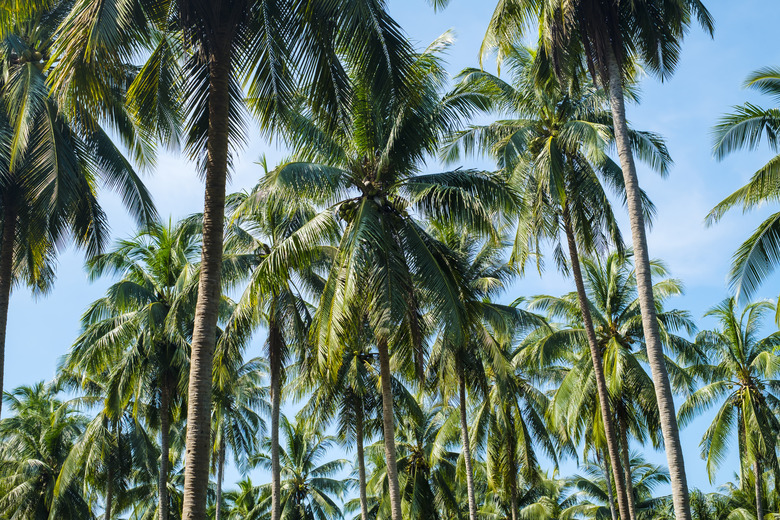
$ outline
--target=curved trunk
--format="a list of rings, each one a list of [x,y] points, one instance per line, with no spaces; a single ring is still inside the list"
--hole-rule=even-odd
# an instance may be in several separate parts
[[[384,442],[386,458],[389,493],[392,520],[402,520],[400,488],[398,478],[396,449],[394,435],[394,409],[391,382],[390,359],[386,340],[379,340],[377,347],[380,364],[380,375],[382,395],[382,409]]]
[[[17,224],[17,209],[15,205],[6,201],[3,213],[2,234],[2,243],[0,243],[0,396],[3,391],[3,380],[7,325],[11,289],[13,281],[13,264],[15,239]],[[0,417],[2,413],[2,399],[0,399]]]
[[[576,242],[573,231],[568,207],[564,206],[563,212],[564,224],[572,268],[572,272],[575,282],[579,303],[590,351],[600,408],[609,456],[611,462],[614,479],[619,511],[621,519],[631,519],[626,489],[623,480],[624,478],[616,434],[609,405],[609,397],[603,365],[601,352],[598,342],[589,308],[589,303],[584,284]]]
[[[161,390],[160,406],[161,434],[161,441],[160,445],[161,449],[160,464],[158,479],[159,503],[159,520],[167,520],[169,504],[168,491],[167,487],[169,471],[169,450],[170,428],[170,383],[166,380],[163,384]]]
[[[619,427],[621,440],[621,454],[623,467],[625,476],[626,492],[628,500],[629,510],[631,520],[636,520],[636,507],[633,486],[627,430],[627,426],[624,407],[620,406],[618,412]]]
[[[461,367],[458,376],[460,420],[461,424],[461,437],[464,462],[466,473],[467,489],[469,512],[469,520],[476,520],[477,516],[476,500],[475,495],[473,470],[472,465],[468,427],[466,400],[466,393],[465,378]]]
[[[229,122],[230,78],[231,70],[229,44],[216,45],[209,56],[208,129],[207,141],[206,182],[203,221],[202,254],[191,351],[188,398],[185,477],[182,520],[203,520],[207,518],[206,505],[210,460],[212,367],[221,289],[221,269],[223,246],[224,207],[229,150]]]
[[[604,475],[607,492],[609,503],[609,507],[612,520],[618,520],[617,515],[615,508],[615,500],[613,491],[612,486],[612,480],[610,466],[607,458],[606,453],[603,460],[604,466]],[[597,458],[601,456],[597,454]]]
[[[279,428],[281,397],[281,360],[282,344],[281,331],[273,319],[269,322],[269,351],[271,407],[271,459],[272,471],[271,494],[271,520],[279,520],[281,515],[281,472],[280,459]]]
[[[665,363],[656,314],[641,196],[627,125],[622,81],[623,75],[614,53],[610,51],[607,58],[608,87],[613,120],[615,138],[623,174],[632,236],[635,262],[637,289],[648,359],[654,384],[671,483],[675,516],[677,520],[691,520],[688,486],[673,399],[673,395]]]
[[[222,514],[222,487],[224,476],[224,468],[226,447],[225,446],[224,435],[220,440],[220,444],[218,453],[217,468],[216,498],[215,515],[215,520],[221,520]]]
[[[756,520],[764,520],[763,491],[763,477],[760,463],[757,459],[754,464],[756,505]]]
[[[361,513],[361,520],[368,520],[368,508],[366,482],[366,470],[364,452],[364,421],[362,405],[358,405],[356,412],[356,439],[359,477],[359,489]]]

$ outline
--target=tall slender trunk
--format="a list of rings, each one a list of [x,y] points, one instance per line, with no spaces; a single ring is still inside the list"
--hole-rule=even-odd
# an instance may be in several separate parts
[[[656,315],[641,196],[634,160],[631,148],[626,117],[621,68],[613,51],[609,51],[607,61],[607,68],[609,83],[609,93],[616,143],[623,174],[633,242],[637,287],[648,359],[654,384],[671,483],[675,516],[677,520],[691,520],[689,495],[682,448],[680,442],[672,391],[665,363]]]
[[[477,514],[476,502],[474,484],[474,478],[472,465],[467,414],[466,391],[465,379],[462,367],[459,367],[458,379],[459,393],[459,404],[461,428],[461,437],[464,462],[466,473],[467,490],[469,511],[469,520],[476,520]]]
[[[169,381],[165,380],[162,385],[161,389],[160,408],[161,441],[160,445],[161,449],[160,463],[158,479],[159,503],[159,520],[168,520],[169,499],[168,495],[169,455],[170,425],[170,411],[171,385]]]
[[[576,241],[573,230],[568,206],[564,205],[563,212],[564,223],[573,275],[577,291],[578,299],[591,355],[601,414],[605,433],[606,441],[613,472],[619,512],[621,519],[629,519],[630,517],[627,495],[623,479],[624,478],[615,430],[609,405],[609,397],[603,365],[601,352],[596,335],[590,311],[582,274]]]
[[[395,439],[393,395],[392,396],[390,362],[387,340],[381,339],[377,346],[380,364],[380,373],[382,396],[382,409],[384,442],[386,458],[389,493],[392,520],[402,520],[401,499],[397,467],[397,461]]]
[[[2,243],[0,243],[0,395],[3,390],[4,363],[6,342],[7,324],[11,290],[13,278],[13,262],[18,210],[14,201],[6,200],[4,204],[2,230]],[[2,399],[0,399],[0,417],[2,412]]]
[[[761,465],[758,459],[754,463],[756,506],[756,520],[764,520],[763,490],[763,479]]]
[[[219,449],[218,453],[217,468],[216,499],[215,516],[215,520],[221,520],[222,512],[222,488],[224,476],[225,453],[226,451],[224,436],[221,436]]]
[[[357,406],[356,413],[356,435],[357,453],[359,477],[359,489],[361,513],[361,520],[368,520],[368,508],[366,482],[366,471],[364,451],[364,412],[361,404]]]
[[[625,413],[625,409],[621,404],[617,411],[619,425],[621,458],[625,476],[626,493],[628,499],[629,511],[631,520],[636,520],[636,509],[631,468],[626,418]]]
[[[206,507],[210,460],[212,368],[221,288],[221,273],[225,194],[229,152],[229,122],[230,78],[231,70],[229,45],[216,45],[209,57],[208,133],[207,140],[206,182],[203,221],[202,251],[198,293],[196,305],[191,352],[188,398],[185,477],[182,520],[205,520],[207,516]]]
[[[106,492],[105,501],[104,516],[104,520],[110,520],[112,515],[113,495],[114,466],[114,464],[109,459],[109,463],[107,469]]]
[[[271,408],[271,459],[272,471],[271,494],[271,520],[279,520],[281,515],[281,476],[279,430],[281,398],[282,341],[281,332],[275,320],[271,319],[269,323],[269,351]]]
[[[508,477],[509,479],[508,486],[510,505],[511,520],[519,520],[518,494],[517,483],[518,470],[516,462],[516,442],[514,436],[514,425],[512,422],[507,431],[507,444],[509,471]],[[505,410],[505,414],[508,420],[510,416],[509,410]]]
[[[615,506],[615,499],[612,487],[612,480],[611,471],[607,455],[605,454],[603,459],[604,469],[604,475],[607,492],[609,503],[609,507],[612,520],[618,520],[616,511]],[[596,456],[600,458],[600,454]]]

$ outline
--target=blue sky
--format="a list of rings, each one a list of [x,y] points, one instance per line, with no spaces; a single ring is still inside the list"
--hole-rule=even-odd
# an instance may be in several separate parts
[[[767,106],[772,102],[740,87],[748,73],[762,66],[780,65],[780,49],[768,44],[780,15],[780,3],[772,0],[713,0],[706,2],[717,22],[714,40],[695,27],[688,36],[676,76],[662,84],[653,78],[642,80],[641,104],[628,106],[628,117],[635,128],[656,131],[665,137],[675,164],[667,180],[640,168],[640,182],[657,207],[658,214],[648,238],[651,256],[665,260],[673,276],[684,280],[687,294],[670,302],[670,306],[690,310],[702,328],[713,324],[700,318],[704,311],[728,295],[725,281],[733,251],[774,208],[762,208],[746,216],[735,210],[714,227],[706,228],[702,219],[715,204],[740,186],[771,156],[767,149],[736,153],[720,163],[713,159],[710,129],[720,116],[733,105],[749,100]],[[53,377],[57,363],[79,333],[79,318],[90,302],[100,297],[111,280],[87,281],[81,253],[69,249],[61,255],[56,286],[50,295],[33,300],[25,290],[15,290],[11,300],[5,370],[5,389]],[[466,66],[477,66],[478,48],[494,4],[467,0],[452,0],[452,5],[437,14],[422,0],[390,0],[390,12],[420,48],[451,28],[457,37],[448,54],[448,70],[454,74]],[[203,187],[193,165],[175,154],[162,154],[156,171],[146,173],[145,179],[154,197],[161,215],[177,218],[202,210]],[[253,187],[263,170],[254,163],[263,152],[272,166],[286,155],[283,147],[254,138],[237,159],[229,190],[235,191]],[[706,415],[682,432],[690,485],[710,489],[707,474],[699,454],[698,442],[712,415]],[[506,298],[542,293],[559,294],[572,290],[570,282],[551,270],[540,277],[532,273],[509,288]],[[130,235],[134,229],[115,194],[105,193],[103,199],[116,238]],[[717,476],[717,484],[732,479],[736,459],[732,456]],[[759,297],[776,298],[779,292],[776,276],[759,291]],[[658,463],[666,461],[662,453],[649,455]],[[624,235],[630,237],[626,217],[622,216]],[[253,347],[255,356],[263,338],[259,337]],[[485,68],[495,69],[489,60]]]

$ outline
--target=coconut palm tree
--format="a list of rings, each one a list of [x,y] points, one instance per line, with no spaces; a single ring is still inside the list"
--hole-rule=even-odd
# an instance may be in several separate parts
[[[189,221],[175,224],[154,223],[143,229],[130,239],[119,241],[110,252],[95,257],[88,266],[93,279],[106,274],[119,274],[122,278],[109,288],[105,296],[92,304],[82,319],[84,330],[72,348],[65,363],[67,372],[86,375],[106,371],[109,379],[107,400],[119,409],[131,401],[137,404],[134,413],[138,416],[145,415],[151,427],[160,432],[159,497],[159,520],[168,520],[168,503],[169,449],[171,422],[184,413],[194,306],[197,288],[197,272],[196,262],[200,246],[200,230]]]
[[[729,282],[738,299],[746,300],[751,298],[761,283],[774,269],[778,262],[778,245],[780,225],[780,213],[775,213],[760,224],[758,228],[740,247],[734,255]],[[715,128],[715,155],[718,160],[739,149],[756,149],[764,136],[774,150],[775,134],[774,129],[780,120],[777,109],[761,107],[750,103],[735,107],[734,112],[723,116]],[[755,173],[749,182],[719,203],[707,216],[707,225],[717,222],[727,211],[739,205],[746,211],[776,199],[777,172],[780,159],[776,155]],[[776,97],[780,94],[780,69],[767,67],[753,72],[745,82],[745,87]]]
[[[780,343],[780,332],[761,337],[761,321],[769,312],[774,313],[776,307],[768,301],[753,302],[739,311],[736,298],[730,297],[709,310],[704,316],[714,316],[720,324],[719,330],[701,332],[696,340],[711,358],[711,365],[698,368],[705,385],[690,396],[680,407],[679,416],[681,425],[687,424],[696,416],[718,403],[722,403],[701,441],[702,456],[706,461],[711,481],[726,454],[732,435],[736,434],[741,469],[752,465],[754,473],[756,518],[764,519],[762,469],[768,465],[779,470],[776,456],[777,440],[780,424],[776,414],[780,402],[778,392],[780,365],[775,351]]]
[[[48,63],[57,34],[57,27],[73,2],[66,1],[56,1],[9,22],[0,41],[0,88],[2,99],[0,114],[0,267],[0,386],[1,390],[10,291],[15,283],[23,283],[37,292],[45,292],[53,284],[55,256],[65,241],[72,241],[90,256],[100,252],[108,239],[106,216],[98,201],[97,193],[101,184],[121,195],[124,204],[139,223],[146,223],[156,214],[149,194],[130,164],[99,124],[86,116],[80,117],[67,114],[50,94],[47,84],[52,69]],[[118,91],[105,98],[105,106],[116,108]],[[132,129],[116,128],[116,135],[127,136]],[[120,119],[126,115],[120,108],[116,114]]]
[[[42,520],[50,518],[82,519],[93,519],[94,515],[81,486],[74,482],[55,495],[55,489],[57,478],[68,455],[87,425],[87,419],[72,408],[58,400],[52,387],[41,382],[31,386],[21,386],[3,396],[13,415],[0,421],[0,438],[2,442],[0,461],[0,502],[4,516],[24,520]]]
[[[133,0],[118,7],[109,0],[94,2],[78,0],[60,28],[63,36],[53,58],[59,63],[51,83],[72,105],[85,106],[109,118],[111,114],[101,106],[103,95],[126,78],[127,63],[145,57],[129,90],[128,102],[148,133],[170,146],[186,140],[189,155],[198,162],[205,179],[202,255],[188,401],[188,454],[184,518],[204,520],[206,512],[205,494],[209,476],[212,356],[216,340],[221,284],[225,190],[233,152],[245,142],[244,99],[251,98],[250,108],[264,129],[269,130],[280,120],[290,115],[296,84],[306,85],[313,104],[333,115],[341,113],[352,97],[350,85],[340,58],[344,57],[354,66],[371,72],[373,83],[398,97],[410,93],[404,79],[410,48],[396,24],[390,19],[381,0],[300,3],[278,0],[270,4],[256,0],[221,2],[202,0],[160,3],[155,0]],[[278,510],[271,520],[278,520]]]
[[[626,115],[624,86],[633,73],[635,62],[639,62],[645,70],[663,79],[671,76],[678,62],[683,38],[694,19],[706,30],[712,34],[714,21],[701,0],[643,0],[631,2],[615,2],[611,0],[588,0],[539,2],[535,0],[500,0],[492,17],[483,46],[483,52],[498,47],[500,60],[509,42],[515,42],[534,20],[538,21],[539,42],[553,67],[561,77],[582,66],[584,60],[596,82],[603,84],[608,93],[614,128],[615,141],[623,175],[637,272],[639,294],[651,371],[655,384],[666,453],[669,464],[676,515],[681,520],[691,520],[683,456],[674,408],[673,394],[666,370],[653,301],[650,259],[647,247],[645,215]]]
[[[513,208],[516,200],[492,175],[461,169],[442,173],[419,175],[425,155],[435,152],[444,134],[451,132],[476,100],[456,93],[442,96],[445,75],[437,53],[450,42],[447,34],[418,56],[413,68],[416,94],[398,105],[371,86],[366,78],[355,76],[355,97],[347,120],[322,123],[320,115],[312,109],[305,111],[291,132],[297,137],[298,158],[277,168],[269,188],[292,200],[300,197],[326,208],[270,257],[274,263],[290,256],[290,252],[306,238],[319,236],[335,225],[344,227],[319,303],[314,338],[321,353],[342,343],[364,315],[377,342],[382,390],[383,427],[393,520],[401,519],[401,500],[395,453],[391,383],[390,350],[409,352],[420,351],[422,302],[417,295],[426,295],[426,310],[435,322],[446,324],[455,334],[464,331],[464,309],[452,258],[444,246],[423,229],[416,216],[444,217],[487,234],[493,231],[491,207]]]

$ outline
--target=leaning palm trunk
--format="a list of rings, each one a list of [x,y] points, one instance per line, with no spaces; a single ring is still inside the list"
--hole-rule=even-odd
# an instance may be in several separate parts
[[[392,393],[390,363],[387,341],[383,339],[378,342],[377,348],[379,356],[382,399],[383,430],[386,459],[389,494],[392,520],[402,520],[400,488],[398,478],[396,450],[394,436],[395,432],[394,423],[393,397]]]
[[[361,404],[358,404],[356,411],[356,439],[359,477],[359,489],[361,513],[361,520],[368,520],[368,509],[366,479],[366,470],[364,452],[364,412]]]
[[[654,384],[671,483],[675,516],[677,520],[691,520],[688,486],[673,399],[673,395],[665,363],[656,314],[640,189],[631,147],[625,112],[625,103],[623,91],[622,72],[613,51],[609,51],[607,67],[610,99],[616,143],[622,169],[631,228],[635,262],[637,290],[641,313],[648,360]]]
[[[625,475],[626,494],[628,499],[629,511],[631,520],[636,520],[636,507],[633,486],[633,482],[630,462],[630,458],[625,411],[621,404],[618,411],[618,416],[620,435],[620,448],[623,468]]]
[[[160,406],[161,444],[160,445],[161,451],[159,472],[158,479],[159,505],[158,509],[159,513],[159,520],[168,520],[169,499],[168,494],[169,456],[170,422],[170,399],[171,395],[170,382],[164,381],[161,389]]]
[[[572,268],[572,272],[575,282],[579,303],[590,351],[604,430],[614,478],[619,511],[621,520],[631,518],[622,468],[616,435],[609,404],[609,396],[603,366],[601,353],[590,312],[588,300],[583,280],[576,241],[571,223],[568,207],[564,206],[563,212],[564,224]]]
[[[615,499],[612,487],[612,479],[610,467],[607,456],[608,455],[604,454],[604,474],[605,482],[609,503],[609,507],[612,520],[618,520],[617,515],[615,508]]]
[[[209,476],[210,456],[212,368],[221,290],[221,273],[225,195],[229,149],[230,50],[224,45],[211,50],[209,58],[208,124],[206,176],[201,264],[191,352],[188,399],[184,496],[182,520],[206,520],[206,498]]]
[[[469,520],[476,520],[477,514],[472,463],[470,449],[467,414],[466,399],[466,393],[465,378],[461,367],[458,374],[459,396],[459,401],[462,446],[466,475],[469,515]]]
[[[217,469],[216,497],[215,516],[215,520],[221,520],[222,514],[222,488],[224,476],[225,453],[226,451],[224,436],[221,436],[219,448],[218,452]]]
[[[2,242],[0,246],[0,395],[3,390],[3,379],[7,324],[11,289],[13,280],[13,254],[15,241],[17,212],[15,204],[6,201],[3,216]],[[2,399],[0,399],[0,417],[2,410]]]
[[[271,385],[270,389],[271,397],[271,458],[272,472],[271,495],[271,520],[279,520],[281,515],[281,470],[280,459],[279,428],[281,397],[281,356],[282,344],[281,331],[273,319],[269,322],[269,357]]]
[[[754,462],[755,482],[756,508],[756,520],[764,520],[763,491],[763,480],[761,466],[759,461],[758,459]]]

